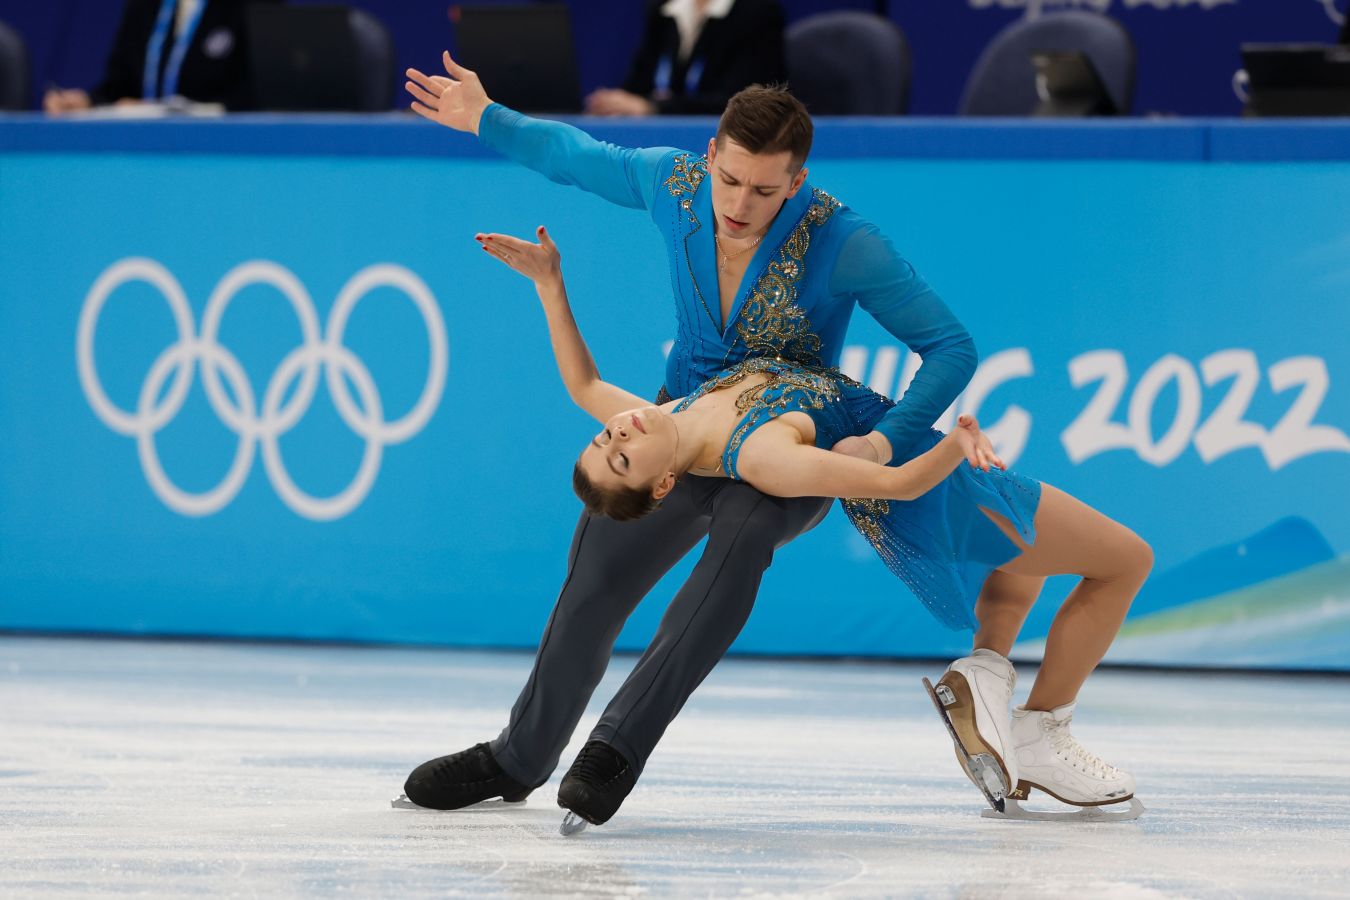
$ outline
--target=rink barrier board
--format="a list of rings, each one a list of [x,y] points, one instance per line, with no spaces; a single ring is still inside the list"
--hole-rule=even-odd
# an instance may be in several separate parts
[[[1350,125],[1341,120],[1105,119],[1075,121],[839,117],[817,122],[812,159],[886,158],[983,159],[1118,159],[1231,162],[1350,161]],[[70,153],[155,152],[255,155],[493,158],[495,154],[473,141],[447,139],[446,130],[402,112],[369,116],[240,114],[221,119],[51,121],[34,114],[0,114],[0,153]],[[700,150],[715,130],[716,118],[694,117],[648,122],[623,122],[585,116],[564,118],[602,139],[624,146],[673,146]]]
[[[532,647],[562,582],[577,506],[567,483],[572,459],[591,428],[558,386],[532,291],[471,246],[475,230],[516,231],[547,222],[563,248],[573,301],[604,372],[619,384],[654,395],[671,329],[662,248],[644,218],[493,159],[471,142],[421,122],[281,117],[223,121],[46,123],[24,115],[0,120],[0,431],[0,629]],[[1111,659],[1139,664],[1318,669],[1350,667],[1350,516],[1348,309],[1350,127],[1330,122],[952,123],[820,122],[812,179],[877,222],[957,311],[981,349],[981,371],[963,396],[1018,468],[1082,497],[1151,541],[1158,563]],[[931,657],[961,652],[968,639],[934,624],[836,512],[777,555],[737,651],[754,654]],[[917,362],[859,313],[841,364],[853,376],[898,395]],[[614,142],[703,146],[713,120],[595,128]],[[639,607],[618,646],[644,646],[688,562]],[[1071,580],[1054,579],[1029,620],[1023,651],[1033,654]],[[540,431],[523,442],[508,439],[525,403]],[[219,316],[214,344],[202,341],[213,296]],[[363,412],[374,395],[385,417],[378,426]]]

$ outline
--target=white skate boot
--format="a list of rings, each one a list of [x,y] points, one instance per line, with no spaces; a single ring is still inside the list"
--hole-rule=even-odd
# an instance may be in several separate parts
[[[1071,734],[1070,725],[1075,705],[1071,703],[1049,711],[1029,710],[1019,705],[1012,712],[1012,746],[1019,777],[1016,788],[1010,795],[1004,815],[1009,818],[1048,820],[1080,819],[1094,821],[1123,821],[1135,819],[1146,810],[1134,796],[1135,782],[1130,774],[1105,762],[1085,749]],[[1073,812],[1035,812],[1022,809],[1018,801],[1026,799],[1034,787],[1063,802],[1081,808]],[[1104,811],[1103,807],[1129,801],[1129,809],[1114,812]]]
[[[1009,708],[1016,679],[1014,667],[1005,657],[991,650],[980,649],[950,665],[935,688],[924,678],[924,684],[942,716],[955,745],[956,756],[969,778],[982,791],[993,808],[1001,812],[1017,780],[1017,764],[1013,757]]]

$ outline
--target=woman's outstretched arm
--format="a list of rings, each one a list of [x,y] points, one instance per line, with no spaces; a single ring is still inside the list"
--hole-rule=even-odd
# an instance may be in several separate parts
[[[992,466],[1002,467],[1001,461],[980,449],[978,422],[972,416],[962,414],[955,429],[930,450],[898,467],[889,467],[785,439],[771,444],[762,443],[757,447],[747,446],[740,456],[737,470],[743,479],[764,493],[785,497],[805,496],[913,500],[935,487],[963,462],[986,471]]]
[[[573,317],[561,272],[559,250],[541,225],[536,231],[541,243],[535,244],[504,234],[477,234],[476,238],[485,250],[516,271],[533,280],[546,316],[552,347],[561,377],[574,403],[602,423],[622,411],[648,405],[645,400],[600,379],[598,369]]]

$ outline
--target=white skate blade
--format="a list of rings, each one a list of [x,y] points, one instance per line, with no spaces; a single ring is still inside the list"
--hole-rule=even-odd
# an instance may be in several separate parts
[[[1124,822],[1136,820],[1147,810],[1137,798],[1131,797],[1128,809],[1112,811],[1100,806],[1074,808],[1072,811],[1052,812],[1033,811],[1022,808],[1018,800],[1010,798],[1005,799],[1005,807],[1003,813],[988,809],[982,810],[982,817],[994,819],[1033,821],[1078,822]]]
[[[420,810],[434,812],[456,812],[466,810],[500,807],[513,807],[525,804],[527,800],[508,801],[503,798],[490,799],[456,810],[437,810],[421,806],[409,800],[406,794],[401,794],[389,802],[392,809]]]
[[[587,828],[588,822],[573,812],[569,811],[565,816],[560,826],[560,834],[564,836],[570,836],[581,832]]]
[[[1001,771],[995,762],[986,754],[977,754],[972,757],[962,743],[945,708],[954,700],[950,689],[944,685],[934,686],[925,676],[921,680],[953,742],[956,751],[969,770],[975,775],[974,781],[991,807],[986,813],[1001,814],[1005,808],[1008,787],[1004,785]]]

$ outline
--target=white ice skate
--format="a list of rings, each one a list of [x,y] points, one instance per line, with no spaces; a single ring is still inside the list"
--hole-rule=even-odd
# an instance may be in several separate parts
[[[1055,821],[1073,820],[1096,821],[1129,821],[1137,818],[1146,810],[1134,796],[1135,782],[1130,774],[1105,762],[1085,749],[1072,735],[1069,728],[1075,705],[1071,703],[1049,711],[1029,710],[1019,705],[1012,713],[1012,746],[1019,778],[1016,788],[1007,799],[1005,811],[999,812],[984,811],[985,817]],[[1042,812],[1022,809],[1019,801],[1026,799],[1034,788],[1078,809],[1074,811]],[[1128,802],[1129,808],[1108,812],[1106,807]]]
[[[969,778],[983,793],[993,809],[1001,812],[1017,778],[1016,761],[1012,758],[1009,707],[1016,680],[1015,669],[1006,658],[991,650],[979,649],[970,656],[952,662],[935,688],[926,678],[922,680],[952,737],[957,758]]]

